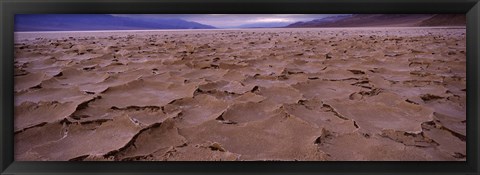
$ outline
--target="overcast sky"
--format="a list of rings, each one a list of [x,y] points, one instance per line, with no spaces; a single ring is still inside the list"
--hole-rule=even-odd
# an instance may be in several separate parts
[[[288,23],[292,23],[300,21],[307,21],[315,19],[318,19],[330,16],[337,16],[340,14],[144,14],[126,15],[122,15],[118,14],[114,16],[118,16],[138,17],[161,18],[178,18],[186,20],[200,23],[220,28],[224,28],[235,27],[247,24],[260,23],[268,23],[277,22]]]

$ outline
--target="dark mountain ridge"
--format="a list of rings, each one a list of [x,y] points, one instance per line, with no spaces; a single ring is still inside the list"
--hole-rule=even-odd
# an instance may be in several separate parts
[[[339,16],[330,17],[304,22],[298,22],[285,26],[291,28],[320,27],[405,27],[428,26],[462,26],[466,25],[466,19],[464,14],[353,14],[355,15]]]
[[[466,15],[462,14],[438,14],[430,18],[419,23],[418,26],[465,26],[466,24]]]
[[[132,18],[120,16],[116,16],[105,14],[28,14],[24,14],[20,15],[15,15],[15,31],[72,31],[95,30],[124,30],[157,29],[213,29],[215,27],[194,22],[187,21],[180,19],[164,19]]]

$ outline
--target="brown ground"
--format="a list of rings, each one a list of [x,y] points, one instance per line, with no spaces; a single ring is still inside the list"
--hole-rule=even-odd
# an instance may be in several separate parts
[[[16,33],[15,54],[15,157],[16,161],[29,160],[466,160],[466,83],[465,28],[358,28],[354,29],[274,29],[187,31],[40,33]]]

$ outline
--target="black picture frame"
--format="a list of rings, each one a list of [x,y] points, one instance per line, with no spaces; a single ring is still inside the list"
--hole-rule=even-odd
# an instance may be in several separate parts
[[[478,75],[480,66],[479,62],[480,4],[478,0],[0,0],[1,24],[0,22],[1,60],[0,93],[1,101],[0,110],[1,114],[0,125],[0,174],[243,174],[247,173],[256,174],[473,174],[479,174],[479,123],[478,116],[479,112]],[[306,14],[319,14],[380,13],[466,13],[467,19],[467,162],[370,162],[346,161],[324,162],[194,162],[27,162],[15,162],[13,158],[13,103],[14,99],[13,82],[13,48],[14,14],[26,14],[28,13],[59,13],[94,14],[132,14],[136,13],[151,14],[161,13],[172,14],[291,14],[299,13]]]

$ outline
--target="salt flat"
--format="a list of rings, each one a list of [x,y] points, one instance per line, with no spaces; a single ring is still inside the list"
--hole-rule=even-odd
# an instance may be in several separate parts
[[[56,32],[15,32],[15,160],[24,160],[317,160],[324,161],[347,160],[466,160],[466,27],[424,27],[378,28],[318,28],[197,30],[121,31]]]

